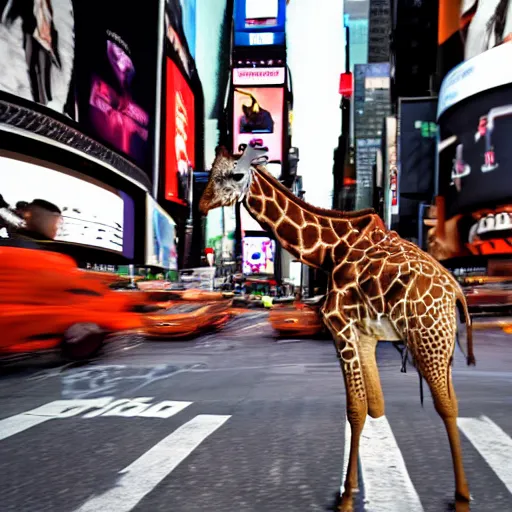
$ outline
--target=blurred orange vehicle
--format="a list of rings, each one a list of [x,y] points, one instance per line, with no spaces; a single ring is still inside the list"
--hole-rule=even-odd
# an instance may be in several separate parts
[[[275,303],[269,313],[269,321],[272,327],[279,336],[290,336],[313,337],[320,336],[330,337],[321,317],[320,309],[324,300],[324,296],[320,296],[312,299],[305,299],[301,301],[295,301],[292,303]]]
[[[149,337],[174,339],[179,338],[188,338],[221,328],[228,322],[231,317],[230,310],[230,302],[213,302],[209,303],[189,302],[180,302],[173,305],[166,309],[152,313],[149,313],[143,316],[145,326],[144,333]]]
[[[0,247],[0,341],[0,355],[22,353],[61,348],[63,355],[71,359],[85,359],[98,352],[108,335],[121,331],[139,331],[143,326],[141,314],[135,312],[143,299],[141,292],[118,292],[111,290],[105,277],[79,269],[72,258],[65,255],[41,250],[10,247]]]

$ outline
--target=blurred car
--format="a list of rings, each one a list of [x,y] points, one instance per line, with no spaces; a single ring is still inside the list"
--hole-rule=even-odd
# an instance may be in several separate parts
[[[65,255],[41,250],[10,247],[0,247],[0,336],[0,355],[23,353],[60,348],[65,357],[76,360],[85,359],[97,353],[109,335],[121,331],[139,330],[143,327],[141,315],[135,312],[143,297],[139,293],[118,292],[110,289],[106,282],[106,277],[78,269],[73,259]]]
[[[169,307],[156,312],[143,315],[144,326],[144,332],[147,337],[174,339],[185,339],[222,328],[231,319],[230,308],[230,302],[212,302],[208,303],[190,302],[183,302],[179,303],[175,303]]]
[[[463,288],[470,311],[474,314],[479,313],[500,313],[504,311],[512,311],[512,282],[496,282],[486,281],[485,283],[466,286]]]
[[[300,301],[284,302],[276,300],[272,308],[269,313],[269,321],[272,327],[278,336],[322,337],[329,338],[331,337],[321,317],[320,309],[326,296],[319,296],[311,299],[305,299]]]

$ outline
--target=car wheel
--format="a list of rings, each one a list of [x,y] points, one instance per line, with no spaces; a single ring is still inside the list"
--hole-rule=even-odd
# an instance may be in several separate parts
[[[91,323],[78,323],[74,324],[65,331],[62,342],[62,352],[65,358],[76,361],[89,359],[98,353],[102,347],[105,339],[106,334],[97,324]]]

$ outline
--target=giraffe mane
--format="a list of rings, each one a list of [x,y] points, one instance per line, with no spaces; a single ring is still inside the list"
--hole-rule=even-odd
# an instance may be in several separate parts
[[[311,213],[317,215],[333,218],[348,219],[358,218],[370,215],[375,215],[376,211],[372,208],[363,209],[355,211],[342,211],[317,207],[299,198],[279,181],[269,174],[265,167],[257,165],[253,167],[264,180],[282,193],[289,199],[294,201],[298,206]]]

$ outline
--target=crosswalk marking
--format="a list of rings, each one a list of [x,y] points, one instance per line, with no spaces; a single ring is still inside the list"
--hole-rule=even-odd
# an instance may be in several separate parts
[[[422,512],[423,508],[418,495],[411,480],[401,453],[386,417],[375,419],[367,417],[361,436],[359,452],[359,458],[364,486],[365,506],[366,512]],[[346,420],[345,429],[345,441],[341,493],[344,491],[344,480],[347,472],[350,448],[351,430],[350,424]]]
[[[377,419],[367,418],[361,437],[360,454],[361,465],[365,494],[365,508],[367,512],[419,512],[423,511],[420,499],[412,483],[403,458],[387,419],[383,416]]]
[[[479,418],[458,418],[457,423],[459,428],[473,445],[502,482],[504,483],[510,493],[512,493],[512,440],[502,429],[486,416],[482,416]]]
[[[115,487],[100,495],[91,498],[74,512],[128,512],[134,507],[163,480],[209,436],[224,424],[232,416],[208,415],[198,415],[158,443],[134,462],[120,472],[121,476]]]

